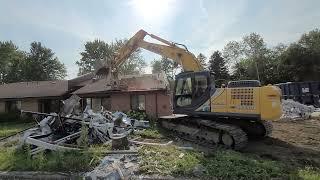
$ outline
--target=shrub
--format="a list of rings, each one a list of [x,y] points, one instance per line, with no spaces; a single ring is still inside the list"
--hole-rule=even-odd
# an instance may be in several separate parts
[[[21,116],[19,112],[7,112],[5,113],[0,113],[0,123],[3,122],[33,122],[33,119],[29,116]]]
[[[139,111],[131,110],[129,111],[125,114],[129,115],[127,116],[133,119],[142,120],[148,120],[148,116],[147,115],[144,111]]]

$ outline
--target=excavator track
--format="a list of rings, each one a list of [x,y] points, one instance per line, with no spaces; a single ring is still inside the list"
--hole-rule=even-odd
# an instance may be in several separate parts
[[[265,134],[264,137],[268,136],[272,134],[273,126],[271,122],[269,121],[261,120],[261,122],[265,130]]]
[[[162,118],[160,119],[162,127],[163,127],[176,133],[179,137],[189,141],[192,141],[198,144],[202,144],[207,146],[218,145],[228,148],[236,150],[240,150],[246,146],[248,142],[248,138],[246,133],[239,127],[229,124],[222,123],[214,121],[207,120],[201,119],[185,118],[181,118],[171,119]]]

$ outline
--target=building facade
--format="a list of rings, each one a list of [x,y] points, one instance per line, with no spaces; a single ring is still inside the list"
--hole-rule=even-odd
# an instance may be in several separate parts
[[[62,106],[62,100],[66,99],[73,94],[75,94],[81,97],[80,103],[83,110],[87,106],[94,111],[99,111],[102,109],[113,111],[121,111],[126,112],[130,110],[142,111],[153,117],[158,117],[164,115],[168,115],[172,113],[171,98],[167,90],[168,86],[166,78],[163,74],[153,74],[130,76],[124,76],[120,77],[120,82],[121,88],[117,89],[114,89],[107,85],[107,80],[104,78],[98,78],[92,73],[69,80],[25,82],[13,83],[0,85],[0,113],[7,112],[15,112],[21,110],[50,113],[51,112],[59,112]]]

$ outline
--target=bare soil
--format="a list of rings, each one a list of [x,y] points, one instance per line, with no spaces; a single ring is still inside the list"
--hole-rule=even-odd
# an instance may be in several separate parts
[[[250,141],[246,149],[243,150],[244,153],[256,154],[264,158],[281,161],[282,162],[290,167],[306,167],[304,166],[320,167],[320,119],[308,119],[306,120],[299,120],[291,121],[289,120],[273,122],[273,132],[271,137],[266,138],[262,140],[258,140]]]

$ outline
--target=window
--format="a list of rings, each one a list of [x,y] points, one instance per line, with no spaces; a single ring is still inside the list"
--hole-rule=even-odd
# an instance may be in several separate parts
[[[195,78],[195,98],[201,97],[205,92],[208,86],[207,83],[207,77],[203,75],[196,75]]]
[[[176,90],[175,93],[177,104],[179,106],[186,106],[191,104],[192,100],[192,84],[191,77],[186,77],[188,78],[182,78],[177,80]]]
[[[145,95],[132,95],[131,98],[131,108],[132,110],[145,111]]]
[[[5,104],[6,112],[15,112],[20,110],[21,108],[21,101],[6,101]]]
[[[86,106],[91,109],[92,108],[91,105],[91,98],[86,98]]]
[[[91,101],[91,106],[92,108],[91,109],[95,112],[99,112],[101,109],[101,98],[92,98]]]

